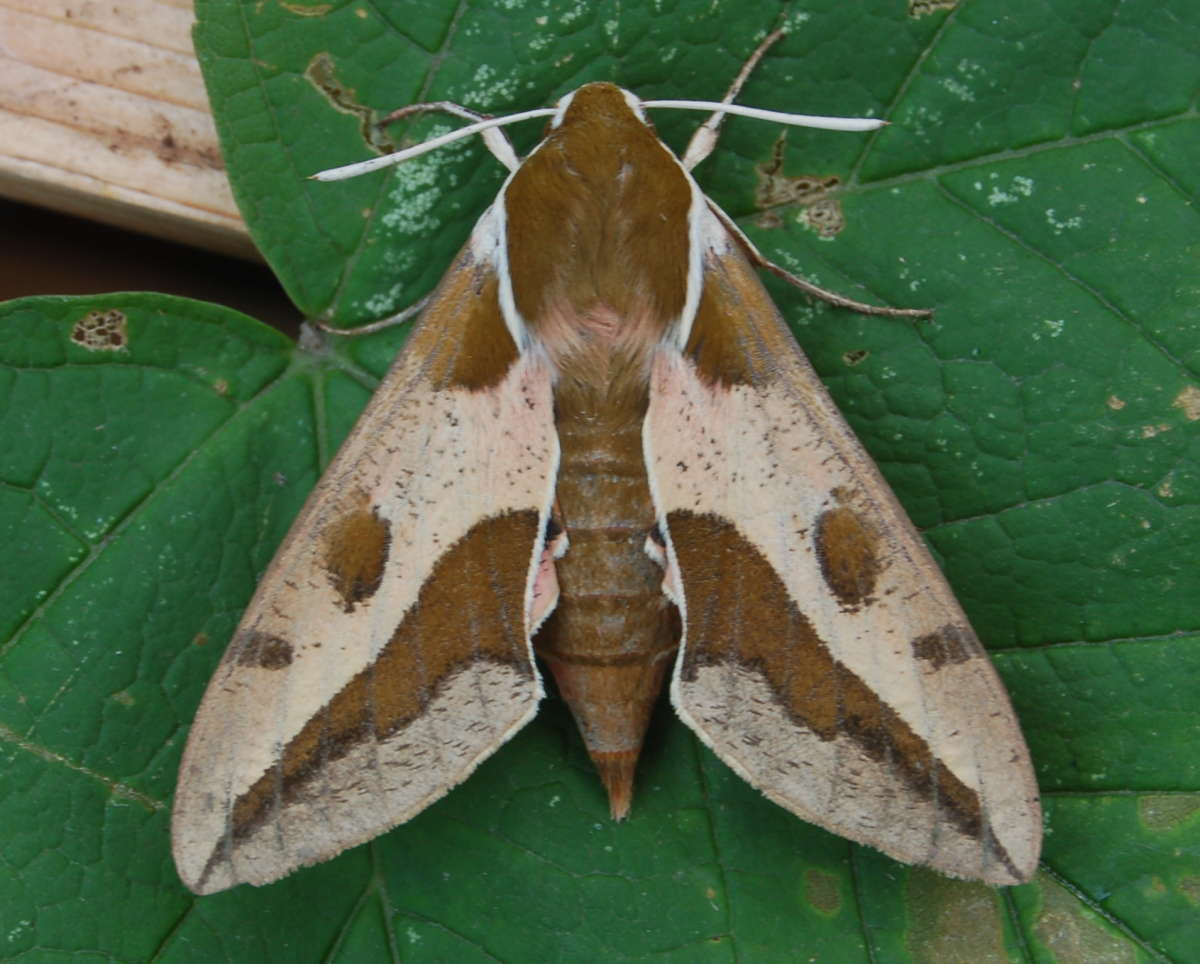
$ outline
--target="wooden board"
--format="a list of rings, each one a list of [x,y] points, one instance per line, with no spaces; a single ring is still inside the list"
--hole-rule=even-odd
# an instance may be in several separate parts
[[[258,256],[236,209],[226,177],[200,71],[192,50],[190,31],[194,21],[191,0],[121,0],[102,4],[88,0],[0,0],[0,195],[226,253],[252,258]]]

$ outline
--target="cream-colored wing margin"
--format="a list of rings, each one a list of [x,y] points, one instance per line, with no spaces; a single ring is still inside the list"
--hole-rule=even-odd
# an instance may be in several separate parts
[[[173,850],[180,877],[196,893],[212,893],[242,882],[263,884],[367,840],[417,813],[459,782],[533,715],[542,692],[529,643],[532,629],[556,599],[552,561],[541,557],[558,456],[549,375],[531,356],[519,354],[501,316],[495,270],[477,236],[450,270],[396,363],[305,506],[270,566],[205,694],[184,753],[173,813]]]
[[[910,863],[929,865],[947,874],[999,884],[1023,883],[1035,871],[1041,840],[1040,804],[1028,753],[1005,690],[933,559],[796,345],[738,246],[714,220],[708,227],[704,295],[686,348],[662,347],[654,364],[645,442],[652,493],[668,543],[667,589],[683,611],[684,636],[671,695],[678,713],[726,763],[775,802],[816,824]]]

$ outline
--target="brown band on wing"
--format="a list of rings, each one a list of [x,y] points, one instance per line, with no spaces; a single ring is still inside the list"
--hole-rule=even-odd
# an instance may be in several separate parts
[[[668,528],[678,561],[686,598],[686,648],[682,670],[684,680],[694,680],[700,666],[734,663],[759,673],[775,693],[783,711],[794,724],[812,732],[823,741],[845,735],[872,758],[893,765],[902,781],[921,797],[940,808],[948,820],[964,834],[979,839],[985,836],[1005,861],[1009,858],[1000,845],[983,826],[981,802],[977,794],[958,779],[891,707],[847,667],[835,659],[806,616],[797,608],[770,564],[731,524],[713,515],[677,510],[668,514]]]
[[[465,300],[459,309],[469,313],[463,324],[464,330],[448,386],[477,390],[493,387],[500,382],[518,357],[517,347],[504,321],[499,302],[498,280],[491,274],[481,285],[475,298]]]
[[[765,288],[737,244],[718,254],[709,250],[704,257],[704,287],[684,353],[695,361],[699,376],[709,385],[763,384],[771,380],[781,360],[794,356],[796,348]],[[729,318],[757,319],[757,323],[730,324]]]
[[[433,294],[397,363],[407,363],[409,359],[420,359],[424,379],[433,390],[460,388],[479,390],[493,387],[501,382],[519,355],[516,345],[505,323],[500,306],[498,278],[492,265],[475,257],[469,241]]]
[[[679,317],[686,299],[689,238],[685,226],[693,197],[686,177],[649,126],[634,115],[620,90],[611,84],[590,84],[577,91],[562,120],[518,170],[505,191],[510,269],[517,310],[534,327],[549,310],[564,306],[584,318],[600,303],[618,317],[645,316],[667,320]]]
[[[934,632],[912,639],[911,645],[914,657],[929,663],[932,669],[936,670],[948,665],[964,663],[977,655],[974,633],[966,627],[947,623]]]
[[[370,599],[380,586],[386,566],[391,542],[390,524],[378,514],[378,506],[372,506],[370,494],[361,490],[351,501],[355,506],[327,525],[321,536],[320,563],[347,613],[352,612],[357,604]]]
[[[283,749],[281,759],[238,798],[232,810],[231,827],[234,842],[248,836],[299,795],[327,762],[338,759],[365,740],[383,740],[420,716],[452,675],[476,663],[502,664],[527,679],[534,674],[525,627],[525,591],[534,544],[539,534],[538,512],[526,509],[487,519],[476,525],[438,560],[422,587],[417,601],[404,617],[374,663],[354,676]],[[222,840],[208,864],[225,857]]]
[[[817,520],[814,535],[814,544],[825,583],[845,610],[855,611],[871,601],[878,577],[882,571],[877,534],[867,521],[850,507],[840,505],[821,513]]]

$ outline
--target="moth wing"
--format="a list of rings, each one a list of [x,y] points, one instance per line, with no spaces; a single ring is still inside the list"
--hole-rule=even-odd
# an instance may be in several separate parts
[[[722,760],[771,799],[811,822],[911,863],[928,865],[950,875],[1001,884],[1025,882],[1036,869],[1041,837],[1040,802],[1027,750],[1004,688],[928,550],[797,346],[734,238],[706,211],[703,295],[685,348],[662,346],[654,360],[645,436],[647,463],[658,519],[668,542],[665,588],[680,606],[685,630],[670,694],[680,716]]]
[[[181,878],[196,893],[211,893],[241,882],[262,884],[352,847],[408,819],[456,785],[533,715],[542,692],[528,638],[557,597],[553,563],[543,537],[558,459],[549,374],[535,359],[518,353],[502,317],[487,216],[432,299],[397,361],[306,504],[264,577],[203,698],[183,758],[173,812],[173,850]]]

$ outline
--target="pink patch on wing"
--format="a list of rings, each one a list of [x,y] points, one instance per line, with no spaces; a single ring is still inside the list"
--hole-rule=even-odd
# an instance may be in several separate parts
[[[565,551],[567,537],[565,531],[560,531],[555,537],[544,545],[538,563],[531,596],[528,617],[528,623],[531,636],[556,605],[559,595],[559,588],[555,563],[555,559]]]

